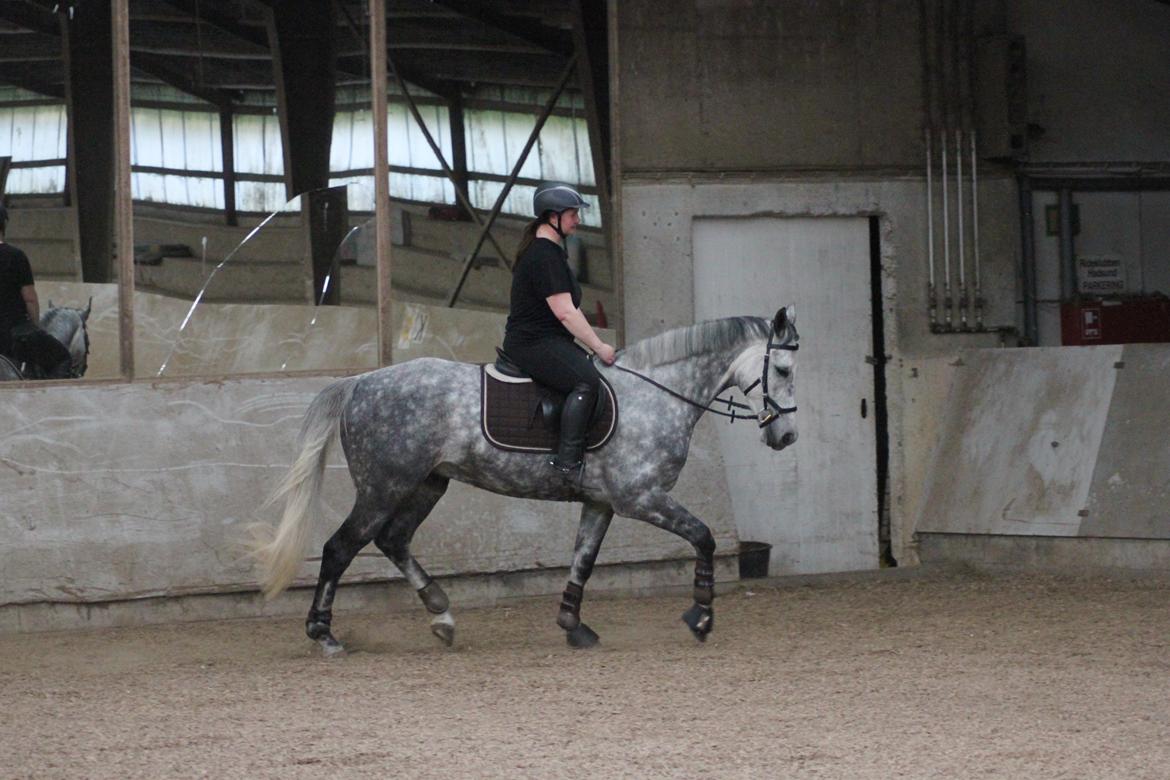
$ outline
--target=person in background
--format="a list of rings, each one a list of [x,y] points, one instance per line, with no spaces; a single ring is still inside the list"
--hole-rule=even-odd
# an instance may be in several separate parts
[[[22,363],[37,366],[45,378],[53,379],[70,378],[72,369],[71,358],[68,349],[56,339],[40,328],[40,307],[29,260],[23,251],[5,241],[9,211],[0,203],[0,353],[13,359],[18,365]]]
[[[509,315],[506,324],[503,351],[537,381],[567,394],[561,415],[561,433],[558,451],[547,462],[559,474],[573,479],[582,469],[586,434],[601,387],[601,376],[587,352],[574,343],[574,337],[609,365],[615,361],[615,350],[598,336],[580,309],[581,289],[568,264],[567,252],[561,243],[575,231],[580,221],[579,210],[589,206],[573,186],[560,182],[542,182],[535,191],[533,210],[536,218],[525,227],[514,266]]]

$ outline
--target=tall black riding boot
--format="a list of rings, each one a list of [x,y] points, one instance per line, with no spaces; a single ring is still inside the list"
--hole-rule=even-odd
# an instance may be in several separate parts
[[[571,477],[576,475],[582,467],[588,426],[593,413],[596,400],[596,391],[588,384],[583,382],[577,384],[567,396],[561,412],[561,428],[558,452],[548,460],[550,466],[560,474]]]

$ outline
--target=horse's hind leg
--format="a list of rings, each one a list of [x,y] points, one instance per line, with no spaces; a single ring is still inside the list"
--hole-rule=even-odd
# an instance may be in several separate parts
[[[384,510],[371,508],[369,500],[359,495],[352,512],[323,547],[319,578],[314,597],[306,622],[306,632],[309,637],[320,644],[328,657],[344,654],[344,647],[331,633],[332,606],[339,580],[358,552],[371,541],[387,520],[389,514]]]
[[[398,505],[390,522],[385,525],[375,539],[375,544],[399,569],[410,584],[414,587],[425,607],[432,616],[431,625],[433,633],[449,646],[453,643],[455,624],[449,610],[449,599],[440,586],[427,573],[410,552],[410,543],[415,532],[448,488],[448,479],[432,474]]]
[[[692,544],[697,556],[694,581],[694,604],[681,617],[698,640],[704,641],[713,628],[714,572],[713,562],[715,547],[713,536],[707,526],[695,517],[670,496],[660,490],[654,490],[622,504],[617,508],[621,514],[647,522],[676,534]]]
[[[598,635],[582,622],[579,615],[584,586],[591,575],[597,556],[613,515],[613,508],[605,504],[587,503],[583,507],[575,546],[569,581],[563,594],[557,624],[567,632],[566,638],[569,645],[576,648],[587,648],[598,644]]]

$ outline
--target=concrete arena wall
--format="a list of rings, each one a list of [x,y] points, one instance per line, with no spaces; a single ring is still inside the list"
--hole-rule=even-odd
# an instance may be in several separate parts
[[[930,371],[935,387],[950,386],[940,405],[936,441],[923,472],[925,486],[915,522],[923,560],[957,560],[988,565],[1013,563],[1040,567],[1097,566],[1143,569],[1170,564],[1170,445],[1167,441],[1165,404],[1159,399],[1170,398],[1170,348],[1164,345],[969,351],[950,361],[936,361]]]
[[[663,329],[694,322],[692,222],[697,218],[737,216],[805,217],[878,216],[881,228],[881,253],[891,461],[890,505],[893,554],[900,563],[914,563],[913,515],[905,510],[914,503],[922,466],[917,459],[921,437],[930,435],[913,404],[931,404],[944,390],[919,380],[919,366],[939,355],[948,355],[961,345],[994,346],[997,334],[970,334],[939,337],[929,333],[926,313],[927,265],[924,180],[911,178],[879,179],[855,178],[846,180],[772,176],[738,177],[626,177],[622,191],[625,265],[625,308],[628,340],[635,340]],[[1015,247],[1014,183],[1010,180],[989,177],[980,183],[985,193],[979,212],[984,251],[983,283],[987,303],[986,320],[990,325],[1014,321]],[[776,279],[777,304],[789,302],[782,278]]]

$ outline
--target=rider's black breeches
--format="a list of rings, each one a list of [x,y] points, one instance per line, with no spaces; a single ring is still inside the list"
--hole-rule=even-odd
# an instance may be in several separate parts
[[[30,326],[23,327],[17,326],[12,331],[12,353],[16,361],[37,366],[44,377],[56,379],[67,378],[71,375],[72,361],[68,349],[55,338],[43,330]]]
[[[595,397],[600,393],[601,377],[588,354],[571,340],[559,338],[546,338],[532,344],[520,345],[505,342],[504,350],[515,362],[536,380],[563,393],[569,393],[580,383],[587,384]]]

